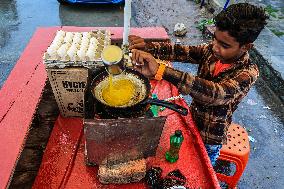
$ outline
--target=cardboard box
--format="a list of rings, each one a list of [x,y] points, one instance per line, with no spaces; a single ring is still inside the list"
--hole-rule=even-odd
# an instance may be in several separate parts
[[[61,114],[65,117],[84,117],[84,106],[83,102],[84,96],[84,91],[86,87],[87,83],[88,73],[88,69],[83,67],[79,67],[75,68],[53,69],[47,69],[48,77],[59,108]]]
[[[84,117],[84,91],[87,86],[88,70],[95,70],[103,66],[100,56],[102,49],[106,46],[110,45],[111,41],[111,35],[109,31],[105,30],[96,30],[89,32],[69,32],[60,30],[56,34],[55,38],[44,54],[43,61],[47,70],[49,80],[61,114],[65,117]],[[90,54],[86,53],[86,56],[78,56],[79,49],[77,48],[83,45],[82,40],[84,37],[86,49],[90,49],[91,45],[93,49]]]

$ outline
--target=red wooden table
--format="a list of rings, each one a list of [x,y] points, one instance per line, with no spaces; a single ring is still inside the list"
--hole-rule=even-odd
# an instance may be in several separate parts
[[[25,138],[27,134],[41,95],[47,76],[42,60],[42,55],[52,40],[57,30],[62,29],[68,31],[89,31],[97,28],[65,27],[52,27],[50,28],[39,28],[36,32],[3,86],[0,92],[0,168],[0,188],[8,187],[12,175],[25,142]],[[41,167],[33,188],[56,188],[64,186],[68,188],[98,188],[103,186],[98,183],[96,177],[97,168],[86,167],[84,164],[83,147],[82,120],[77,118],[63,118],[59,116],[51,135],[43,159]],[[164,175],[175,168],[179,168],[187,176],[189,186],[207,188],[217,188],[219,187],[215,173],[210,163],[200,137],[191,119],[190,115],[186,117],[182,117],[169,110],[165,110],[162,114],[169,115],[160,142],[156,157],[148,160],[148,165],[156,165],[162,167]],[[175,164],[168,164],[163,158],[165,150],[168,149],[169,133],[173,133],[176,128],[182,129],[185,134],[185,141],[182,147],[180,160]],[[132,28],[131,34],[139,35],[145,38],[154,39],[168,39],[167,34],[163,28]],[[166,98],[178,94],[176,88],[166,82],[152,83],[154,92],[158,94],[159,98]],[[112,32],[112,39],[121,39],[122,33],[122,28],[105,28]],[[145,186],[142,182],[134,185],[125,185],[124,188],[140,188]],[[187,106],[183,100],[180,100],[175,102]],[[118,186],[108,186],[108,187],[113,188]]]

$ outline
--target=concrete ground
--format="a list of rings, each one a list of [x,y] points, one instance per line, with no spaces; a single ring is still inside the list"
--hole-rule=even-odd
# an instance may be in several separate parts
[[[277,11],[273,13],[271,13],[270,18],[270,22],[268,23],[268,27],[270,30],[284,41],[284,1],[282,0],[252,0],[254,3],[262,6],[265,7],[271,6],[272,7],[272,11]]]
[[[39,0],[28,1],[24,0],[0,0],[0,89],[29,40],[37,27],[42,26],[69,25],[78,26],[123,26],[123,10],[121,7],[105,6],[60,6],[56,0],[49,0],[45,1]],[[240,105],[234,116],[234,122],[238,123],[244,126],[255,140],[251,144],[251,151],[249,163],[239,183],[239,188],[278,188],[283,188],[284,184],[283,176],[284,172],[284,134],[283,130],[284,120],[284,109],[282,104],[276,95],[267,87],[266,83],[260,78]],[[185,44],[197,44],[207,42],[202,37],[201,32],[195,28],[197,22],[203,18],[209,18],[213,15],[208,14],[205,9],[200,10],[198,5],[190,0],[181,0],[177,1],[165,0],[158,0],[154,1],[146,0],[133,0],[133,9],[132,26],[164,26],[174,42],[177,38],[173,36],[173,31],[174,25],[178,22],[184,22],[188,28],[188,32],[185,38],[178,38]],[[192,72],[196,72],[196,66],[189,64],[185,64],[175,63],[175,67],[182,70]],[[186,98],[190,103],[190,97]]]

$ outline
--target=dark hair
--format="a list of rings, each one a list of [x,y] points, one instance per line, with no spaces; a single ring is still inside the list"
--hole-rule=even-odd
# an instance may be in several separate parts
[[[266,14],[264,9],[247,3],[240,3],[238,4],[234,4],[229,6],[226,10],[222,10],[215,18],[216,23],[216,27],[221,31],[228,31],[229,35],[233,37],[242,45],[254,42],[257,38],[259,34],[266,24],[267,24],[266,20],[268,17]]]

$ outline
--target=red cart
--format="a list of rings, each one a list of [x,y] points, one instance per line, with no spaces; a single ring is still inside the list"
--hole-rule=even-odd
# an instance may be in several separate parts
[[[119,185],[103,185],[98,182],[97,175],[97,167],[89,167],[85,165],[84,158],[84,145],[83,124],[81,118],[65,118],[58,116],[55,123],[50,127],[45,126],[40,124],[42,119],[41,106],[51,107],[57,104],[49,102],[51,94],[45,91],[50,87],[47,80],[47,76],[45,68],[42,62],[42,57],[44,52],[52,41],[56,31],[60,29],[68,31],[89,31],[97,28],[67,27],[52,27],[48,28],[39,28],[36,32],[14,68],[0,92],[0,166],[0,188],[5,188],[27,184],[36,188],[145,188],[146,184],[143,182],[131,184]],[[147,159],[148,166],[160,166],[163,170],[163,176],[175,169],[180,169],[187,179],[187,186],[191,188],[220,188],[214,171],[211,165],[202,141],[192,120],[190,114],[184,117],[170,110],[165,110],[159,114],[167,117],[166,123],[161,137],[156,156]],[[181,129],[184,134],[184,141],[180,153],[180,158],[177,163],[171,164],[165,161],[164,154],[169,147],[169,136],[177,129]],[[160,99],[165,99],[179,94],[177,88],[165,81],[151,81],[152,88],[152,92],[158,95]],[[131,34],[138,35],[150,40],[168,40],[168,36],[163,28],[132,28]],[[28,150],[30,146],[36,146],[36,140],[41,146],[40,140],[30,133],[38,128],[33,125],[37,125],[47,132],[35,135],[47,143],[43,156],[31,153]],[[122,36],[123,28],[103,28],[111,31],[113,40],[119,40]],[[175,103],[188,107],[184,100],[175,100]],[[52,108],[46,112],[52,114]],[[32,171],[27,169],[32,168]]]

